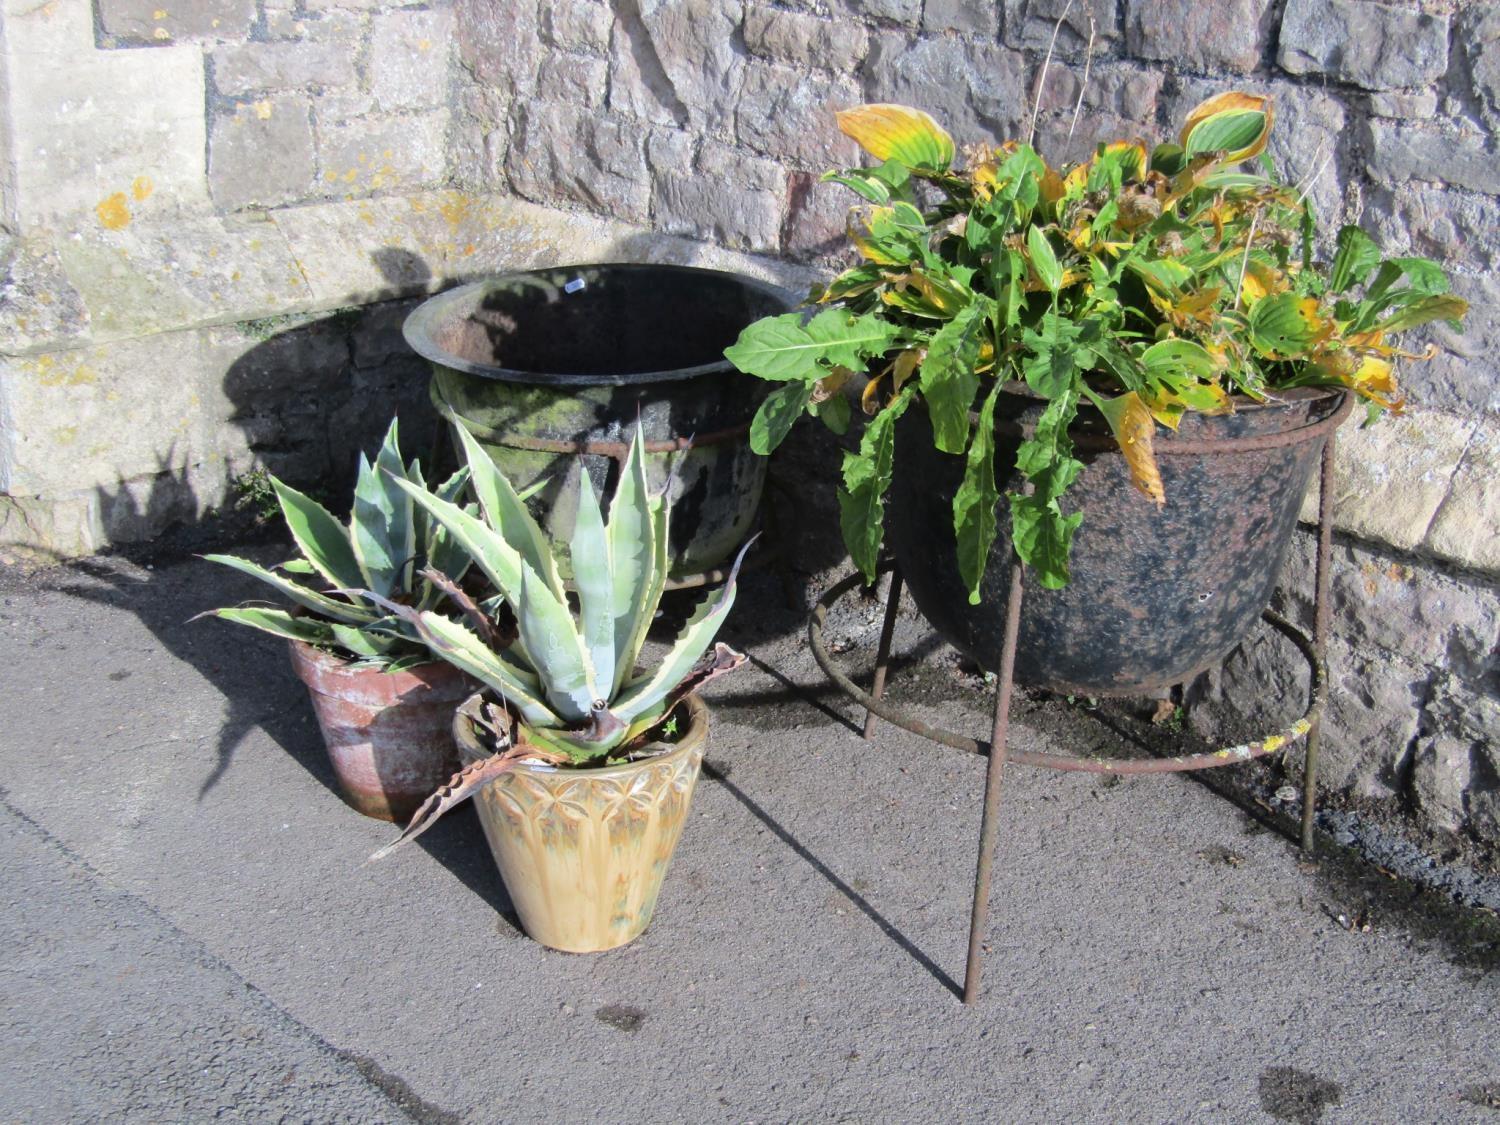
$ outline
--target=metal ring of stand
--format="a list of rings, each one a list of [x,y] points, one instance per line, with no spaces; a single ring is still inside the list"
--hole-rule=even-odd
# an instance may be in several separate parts
[[[1314,634],[1312,638],[1269,609],[1261,617],[1289,639],[1307,660],[1311,671],[1308,706],[1302,715],[1286,727],[1259,740],[1201,754],[1142,760],[1110,760],[1008,750],[1007,739],[1023,584],[1021,562],[1013,557],[1005,630],[990,739],[986,743],[921,721],[883,699],[891,644],[902,587],[901,573],[887,560],[878,571],[892,573],[871,691],[865,692],[833,664],[822,635],[828,608],[860,584],[858,573],[838,582],[818,599],[808,622],[808,640],[817,664],[833,684],[866,709],[865,738],[871,738],[877,716],[919,736],[967,753],[989,753],[963,998],[965,1005],[977,1000],[998,822],[1000,787],[1006,761],[1058,770],[1121,774],[1171,773],[1233,765],[1285,749],[1303,738],[1307,740],[1300,843],[1305,852],[1312,850],[1320,719],[1327,695],[1325,652],[1331,617],[1329,597],[1335,435],[1330,432],[1323,450],[1319,484],[1319,532],[1315,586]]]

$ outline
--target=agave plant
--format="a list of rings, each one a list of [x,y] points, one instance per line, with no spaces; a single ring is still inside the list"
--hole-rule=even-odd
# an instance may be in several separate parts
[[[872,419],[842,468],[841,523],[851,556],[872,579],[881,538],[882,500],[893,470],[895,420],[919,397],[927,408],[937,449],[964,458],[965,474],[952,508],[961,568],[974,602],[996,528],[992,424],[997,397],[1006,383],[1023,383],[1049,404],[1016,460],[1032,489],[1009,497],[1015,549],[1048,588],[1067,585],[1071,539],[1082,516],[1066,511],[1065,494],[1081,469],[1066,430],[1082,403],[1092,404],[1113,430],[1139,489],[1160,505],[1165,499],[1151,441],[1157,425],[1175,429],[1185,412],[1221,413],[1233,409],[1235,395],[1262,401],[1284,387],[1345,386],[1364,398],[1374,413],[1400,407],[1391,361],[1404,355],[1390,337],[1433,319],[1457,320],[1467,310],[1435,263],[1420,258],[1385,258],[1357,226],[1341,229],[1331,265],[1314,259],[1314,217],[1305,192],[1277,183],[1267,162],[1254,173],[1238,166],[1262,155],[1274,120],[1270,98],[1232,91],[1191,110],[1176,143],[1121,142],[1100,145],[1089,161],[1055,170],[1028,144],[980,145],[957,170],[954,141],[928,114],[903,106],[867,105],[839,113],[838,125],[880,164],[827,174],[866,201],[851,212],[848,235],[864,260],[812,293],[818,315],[789,314],[756,322],[724,354],[743,371],[778,383],[752,424],[752,447],[769,453],[805,410],[843,433],[852,410],[838,388],[857,370],[871,374],[861,402]]]
[[[734,603],[738,570],[749,542],[742,548],[723,587],[704,598],[656,665],[640,668],[641,653],[667,583],[669,511],[666,486],[655,493],[648,487],[642,437],[638,427],[605,517],[592,483],[580,473],[577,519],[570,544],[575,593],[566,590],[548,540],[518,494],[477,441],[461,425],[457,429],[480,508],[477,515],[403,477],[394,483],[449,532],[499,594],[481,604],[445,582],[468,618],[468,625],[433,611],[377,600],[414,630],[433,652],[487,686],[502,705],[487,709],[497,754],[466,768],[417,812],[403,835],[376,857],[416,837],[442,814],[502,772],[529,758],[581,768],[627,759],[647,743],[681,698],[712,678],[737,668],[746,658],[714,639]]]
[[[398,423],[393,419],[373,464],[361,453],[350,521],[346,526],[319,503],[272,476],[271,483],[283,517],[300,556],[271,570],[236,556],[213,554],[204,557],[261,579],[296,604],[301,612],[245,605],[208,611],[214,616],[348,655],[358,665],[396,671],[430,661],[432,655],[413,629],[385,606],[398,604],[429,612],[444,600],[444,587],[423,577],[426,570],[446,574],[454,585],[468,567],[468,555],[443,525],[429,517],[404,488],[427,490],[419,462],[403,463],[399,448]],[[456,504],[468,478],[468,469],[461,469],[431,493],[445,503]],[[318,578],[329,588],[320,591],[284,575]]]

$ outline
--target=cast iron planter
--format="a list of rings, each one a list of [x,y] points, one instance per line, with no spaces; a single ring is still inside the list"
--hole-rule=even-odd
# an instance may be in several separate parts
[[[1071,585],[1055,592],[1029,580],[1024,591],[1015,677],[1018,682],[1080,695],[1154,694],[1220,662],[1247,635],[1267,605],[1327,436],[1349,411],[1345,392],[1304,389],[1280,393],[1278,403],[1239,402],[1230,416],[1187,414],[1177,434],[1157,428],[1155,445],[1167,500],[1161,509],[1131,485],[1123,456],[1096,412],[1085,406],[1072,432],[1083,470],[1063,501],[1064,509],[1085,513],[1074,540]],[[889,546],[920,610],[943,636],[988,669],[996,669],[1002,644],[1011,551],[1008,511],[1003,499],[997,512],[1000,529],[981,587],[981,605],[970,606],[958,572],[950,506],[962,474],[962,458],[934,450],[926,412],[917,404],[899,421],[888,520]],[[1027,393],[1006,393],[996,409],[996,477],[1002,494],[1022,487],[1014,466],[1022,434],[1034,425],[1045,404]]]
[[[448,291],[424,302],[405,322],[407,343],[433,364],[432,398],[449,421],[466,425],[518,489],[546,480],[547,484],[530,503],[565,567],[575,514],[576,474],[585,470],[601,493],[608,492],[612,464],[622,462],[638,417],[648,444],[648,476],[659,487],[676,464],[670,550],[673,575],[695,574],[723,563],[743,541],[758,509],[766,463],[748,448],[748,427],[770,385],[740,374],[721,355],[746,325],[793,307],[785,294],[771,285],[739,275],[677,266],[612,264],[562,267],[505,275]]]

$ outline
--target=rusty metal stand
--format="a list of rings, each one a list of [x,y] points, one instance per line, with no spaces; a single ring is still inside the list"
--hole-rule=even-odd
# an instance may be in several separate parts
[[[1001,784],[1007,762],[1060,770],[1120,774],[1168,773],[1214,768],[1251,760],[1285,749],[1299,739],[1307,739],[1300,842],[1304,851],[1313,849],[1319,721],[1328,695],[1325,655],[1330,623],[1329,595],[1333,509],[1334,433],[1329,434],[1323,451],[1319,483],[1319,521],[1313,639],[1268,608],[1261,617],[1290,640],[1310,664],[1309,703],[1303,715],[1284,728],[1257,741],[1200,754],[1140,760],[1105,760],[1011,750],[1008,745],[1008,730],[1023,591],[1022,564],[1014,557],[990,740],[986,743],[919,721],[883,700],[903,582],[900,573],[889,560],[879,570],[891,575],[870,694],[863,691],[833,664],[822,636],[828,608],[861,583],[860,575],[851,575],[828,590],[815,604],[808,626],[809,643],[818,665],[833,683],[866,710],[863,738],[872,739],[877,716],[926,739],[967,752],[988,754],[975,887],[971,914],[963,1002],[972,1006],[978,995],[999,820]]]

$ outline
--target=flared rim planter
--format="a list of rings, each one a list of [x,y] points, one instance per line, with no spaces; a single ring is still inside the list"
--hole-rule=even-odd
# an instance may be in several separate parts
[[[460,768],[450,733],[453,710],[474,690],[474,683],[452,665],[436,661],[400,673],[355,667],[342,658],[295,640],[288,642],[294,672],[306,686],[344,801],[366,816],[404,824],[424,800]]]
[[[474,797],[482,828],[526,934],[541,944],[564,952],[599,952],[628,944],[646,929],[677,843],[681,835],[707,744],[708,710],[697,696],[688,696],[677,707],[686,717],[686,730],[665,752],[634,762],[591,769],[567,769],[525,763],[487,783]],[[482,693],[470,697],[453,717],[453,737],[465,766],[491,756],[475,735],[473,718],[483,701]]]
[[[1085,517],[1075,536],[1069,586],[1050,591],[1029,580],[1022,604],[1015,681],[1074,695],[1152,695],[1216,665],[1247,636],[1269,601],[1326,439],[1351,409],[1347,392],[1297,388],[1265,403],[1240,402],[1232,415],[1187,414],[1177,433],[1157,429],[1154,442],[1167,502],[1159,507],[1133,487],[1124,458],[1096,412],[1086,409],[1071,432],[1083,470],[1062,503]],[[899,421],[887,527],[890,549],[920,611],[944,637],[988,670],[997,668],[1003,640],[1011,556],[1008,512],[1002,499],[997,515],[1000,531],[981,585],[981,603],[972,607],[960,580],[952,524],[952,500],[963,473],[962,458],[935,451],[925,410],[913,408]],[[1002,494],[1022,488],[1015,464],[1017,448],[1046,405],[1034,395],[1006,388],[996,410],[996,479]]]
[[[403,329],[408,345],[433,364],[432,399],[442,415],[473,433],[518,490],[546,481],[530,503],[566,569],[579,472],[587,472],[602,493],[625,455],[637,418],[645,431],[649,477],[655,487],[672,478],[671,572],[678,577],[707,571],[726,561],[745,539],[759,507],[766,462],[749,448],[749,426],[770,385],[737,372],[721,354],[752,321],[791,310],[795,302],[774,285],[735,274],[689,267],[635,264],[563,266],[502,275],[450,290],[426,301],[409,316]]]

